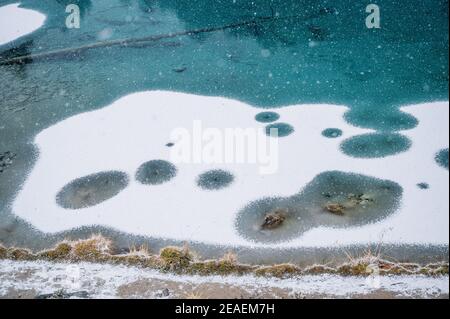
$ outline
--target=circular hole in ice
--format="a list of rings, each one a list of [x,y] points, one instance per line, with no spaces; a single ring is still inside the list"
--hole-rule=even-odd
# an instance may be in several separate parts
[[[443,149],[436,154],[435,159],[439,166],[440,166],[444,168],[449,169],[449,149]]]
[[[278,113],[274,112],[260,112],[262,113],[258,113],[255,117],[255,120],[262,123],[269,123],[274,122],[280,119],[280,115]]]
[[[239,212],[235,222],[235,226],[239,234],[243,237],[254,242],[270,244],[284,242],[297,238],[309,230],[318,227],[345,228],[361,226],[376,222],[385,218],[394,213],[398,207],[404,190],[397,183],[387,180],[382,180],[367,176],[336,171],[322,173],[314,178],[302,191],[290,197],[282,197],[266,198],[252,202],[245,207]]]
[[[328,128],[321,132],[324,137],[331,138],[337,138],[343,135],[343,131],[337,128]]]
[[[341,149],[346,155],[358,158],[379,158],[394,155],[408,150],[411,146],[411,141],[406,136],[395,133],[369,133],[371,134],[366,134],[355,136],[344,141],[341,145]]]
[[[197,184],[200,188],[207,190],[219,190],[225,188],[231,184],[234,180],[234,176],[229,172],[222,170],[212,170],[202,174],[198,177]]]
[[[129,180],[127,174],[117,171],[111,171],[107,172],[101,172],[77,179],[64,186],[61,191],[57,194],[56,199],[58,205],[66,209],[76,210],[91,207],[97,205],[112,198],[118,194],[128,186]]]
[[[418,120],[413,116],[407,113],[400,111],[397,109],[385,109],[381,110],[373,104],[369,104],[369,105],[357,107],[346,113],[345,119],[353,125],[366,128],[370,128],[382,131],[397,131],[411,129],[418,125]]]
[[[429,189],[430,187],[431,186],[427,183],[421,182],[423,183],[418,183],[417,185],[420,189],[425,190]]]
[[[273,124],[266,126],[266,134],[269,136],[273,136],[284,137],[288,136],[294,132],[296,130],[291,125],[284,123],[275,123],[277,124]]]
[[[161,160],[152,160],[141,165],[138,169],[136,175],[136,180],[143,184],[148,185],[157,185],[162,184],[169,181],[177,175],[177,169],[174,165],[167,161]]]

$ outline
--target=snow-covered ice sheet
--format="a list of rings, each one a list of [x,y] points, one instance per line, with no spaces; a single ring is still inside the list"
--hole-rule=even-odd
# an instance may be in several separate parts
[[[0,7],[0,45],[6,44],[23,36],[33,32],[38,29],[44,24],[46,17],[37,11],[21,8],[19,3],[16,3]]]
[[[201,120],[204,128],[264,128],[264,124],[255,121],[255,115],[262,110],[237,101],[218,97],[207,97],[171,92],[153,91],[128,95],[102,109],[74,116],[42,131],[34,140],[40,151],[37,162],[17,196],[12,207],[14,213],[44,232],[53,233],[87,225],[102,225],[130,233],[170,239],[202,242],[210,244],[257,246],[263,245],[243,239],[233,226],[239,210],[252,201],[269,196],[290,196],[297,193],[319,173],[335,170],[356,173],[397,182],[404,190],[401,207],[389,217],[374,224],[344,229],[318,227],[293,240],[272,247],[320,247],[383,242],[387,244],[436,244],[448,245],[449,231],[449,197],[448,170],[437,165],[434,158],[437,151],[448,147],[449,113],[448,102],[438,102],[405,107],[401,109],[419,119],[418,127],[401,133],[412,139],[412,147],[406,152],[384,158],[364,159],[350,157],[341,152],[340,144],[343,140],[370,131],[349,125],[343,118],[348,107],[332,105],[294,105],[274,110],[281,115],[280,121],[291,125],[296,129],[293,134],[279,139],[279,169],[275,175],[260,175],[257,165],[229,164],[218,165],[196,164],[176,164],[178,172],[175,178],[161,185],[143,185],[134,180],[135,173],[141,164],[154,159],[171,161],[170,150],[166,145],[170,140],[170,134],[176,128],[192,128],[194,120]],[[120,194],[96,206],[75,211],[62,209],[55,200],[59,191],[72,180],[103,171],[123,171],[129,175],[130,183]],[[196,186],[197,176],[210,169],[223,169],[234,173],[235,181],[230,186],[218,191],[206,191]],[[329,127],[342,129],[343,137],[327,140],[320,132]],[[416,186],[422,181],[432,186],[426,191]]]

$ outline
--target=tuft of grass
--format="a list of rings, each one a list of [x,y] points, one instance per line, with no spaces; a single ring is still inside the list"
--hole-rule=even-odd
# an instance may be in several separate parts
[[[8,248],[6,252],[6,258],[13,260],[20,261],[33,260],[36,258],[35,257],[31,251],[27,249],[15,248]]]
[[[374,269],[381,269],[380,266],[384,263],[381,258],[381,252],[377,247],[377,252],[373,253],[369,247],[362,255],[358,256],[353,256],[348,252],[346,252],[347,257],[349,260],[349,262],[342,265],[337,268],[337,273],[344,276],[368,276],[372,274]]]
[[[190,267],[188,272],[190,273],[202,275],[241,275],[249,273],[255,268],[251,266],[238,263],[236,254],[230,252],[226,254],[219,260],[210,260],[192,263]]]
[[[151,253],[149,248],[147,245],[135,246],[134,245],[130,247],[130,251],[128,255],[147,257],[151,256]]]
[[[299,274],[301,273],[301,269],[298,267],[292,264],[281,264],[277,265],[260,267],[259,268],[255,270],[255,275],[260,276],[268,276],[272,277],[283,278]]]
[[[7,257],[7,251],[6,247],[5,247],[2,245],[0,245],[0,259],[6,259]]]
[[[53,249],[47,250],[39,253],[38,256],[49,260],[54,260],[69,259],[72,251],[72,247],[70,243],[68,242],[62,242],[58,244]]]
[[[449,273],[449,264],[447,263],[437,263],[435,264],[429,264],[424,267],[421,269],[423,274],[435,276],[441,276],[448,275]]]
[[[238,263],[238,259],[236,254],[235,253],[230,251],[231,252],[226,253],[222,258],[221,261],[231,264],[236,264]]]
[[[163,265],[163,269],[167,270],[178,271],[184,270],[189,267],[192,261],[193,261],[193,257],[188,247],[186,246],[182,248],[176,247],[169,247],[163,248],[160,252],[160,257],[162,261]]]
[[[367,276],[371,274],[369,266],[369,264],[361,261],[356,262],[358,263],[349,263],[341,265],[337,270],[337,273],[344,276]]]
[[[329,267],[325,265],[314,265],[304,269],[303,274],[308,275],[312,275],[331,274],[336,273],[336,269]]]
[[[110,240],[100,235],[94,235],[88,239],[76,241],[72,245],[72,255],[74,259],[80,260],[84,260],[91,261],[89,260],[99,261],[106,255],[110,255],[111,253],[112,244]]]

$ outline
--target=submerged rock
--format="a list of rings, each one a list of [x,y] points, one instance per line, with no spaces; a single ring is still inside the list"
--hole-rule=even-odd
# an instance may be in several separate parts
[[[12,165],[14,159],[17,155],[16,154],[9,151],[1,153],[0,154],[0,173],[4,172],[10,165]]]
[[[344,202],[340,203],[331,203],[326,205],[326,210],[331,213],[338,215],[344,215],[347,210],[357,208],[355,207],[361,206],[363,207],[369,204],[374,202],[373,198],[370,197],[364,194],[355,195],[353,194],[349,194]]]
[[[269,229],[274,229],[279,227],[283,224],[287,217],[287,210],[278,209],[274,211],[270,213],[269,213],[265,216],[263,224],[261,226],[262,229],[271,230]]]
[[[352,207],[360,205],[360,206],[364,206],[374,202],[374,199],[369,196],[365,194],[353,195],[355,194],[349,194],[348,197],[347,207]]]
[[[341,204],[337,203],[333,203],[326,205],[326,210],[331,213],[338,215],[343,215],[346,208],[346,207]]]
[[[182,73],[186,71],[187,69],[187,67],[182,67],[178,68],[175,68],[172,70],[176,73]]]
[[[86,291],[73,292],[69,293],[62,290],[49,294],[36,295],[35,299],[67,299],[74,298],[81,299],[85,299],[89,298],[89,293]]]

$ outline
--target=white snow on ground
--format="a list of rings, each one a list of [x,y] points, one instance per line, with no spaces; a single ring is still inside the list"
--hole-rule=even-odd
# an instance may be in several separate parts
[[[38,29],[43,25],[46,18],[45,15],[33,10],[25,9],[19,7],[20,3],[16,3],[1,7],[0,8],[0,45],[2,45],[17,39],[23,36],[33,32]]]
[[[290,196],[298,192],[318,174],[325,171],[335,170],[358,173],[399,183],[404,189],[403,201],[400,209],[388,218],[374,224],[346,229],[317,228],[292,241],[272,246],[295,247],[335,246],[359,243],[440,244],[449,245],[449,172],[434,162],[435,152],[448,147],[449,115],[448,102],[431,103],[406,107],[402,110],[417,117],[420,123],[417,127],[402,133],[412,138],[413,146],[405,153],[378,159],[358,159],[347,156],[340,151],[339,146],[344,139],[369,131],[348,125],[342,118],[348,107],[331,105],[295,105],[274,110],[282,116],[279,122],[287,122],[295,127],[295,134],[279,139],[280,159],[278,173],[271,175],[259,175],[257,165],[229,164],[218,165],[194,164],[177,164],[179,174],[168,183],[156,186],[144,186],[135,181],[134,176],[140,164],[155,159],[170,160],[170,148],[165,146],[170,140],[170,132],[177,127],[192,128],[194,120],[202,120],[203,128],[263,128],[264,124],[255,121],[254,116],[262,110],[237,101],[216,97],[205,97],[172,92],[153,91],[129,95],[102,109],[69,118],[41,132],[34,140],[40,151],[37,162],[13,204],[13,212],[44,232],[52,233],[86,225],[103,225],[131,233],[150,236],[215,244],[256,246],[261,245],[242,239],[235,229],[234,222],[239,210],[249,202],[269,196]],[[58,192],[73,179],[108,170],[119,170],[130,174],[130,185],[119,195],[99,205],[76,211],[65,210],[57,205],[55,199]],[[225,169],[236,175],[236,181],[228,188],[218,191],[205,191],[195,186],[198,175],[211,168]],[[344,135],[336,139],[326,139],[321,134],[322,130],[336,126],[344,131]],[[430,190],[421,190],[415,184],[425,181],[431,185]]]
[[[39,262],[22,262],[4,260],[0,262],[0,296],[7,294],[9,289],[22,290],[33,290],[40,294],[49,294],[62,289],[67,292],[80,291],[88,291],[91,298],[117,298],[117,288],[125,284],[129,284],[141,280],[161,280],[175,282],[181,285],[220,284],[231,286],[238,286],[254,292],[270,288],[277,288],[290,290],[292,294],[323,294],[341,297],[364,294],[380,290],[392,292],[401,297],[430,298],[449,293],[449,276],[433,277],[427,277],[418,275],[408,276],[358,277],[343,277],[335,275],[305,276],[287,279],[256,277],[251,275],[241,276],[179,276],[141,268],[87,263],[74,264]]]

